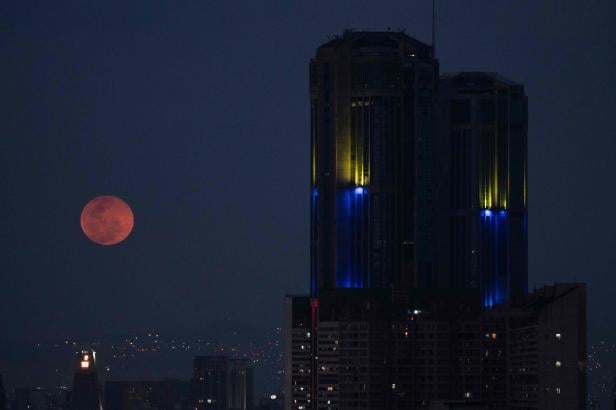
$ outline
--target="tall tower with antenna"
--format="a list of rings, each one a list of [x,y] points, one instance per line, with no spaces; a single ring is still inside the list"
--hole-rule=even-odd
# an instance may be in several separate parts
[[[98,377],[96,365],[96,353],[92,350],[84,350],[76,354],[76,368],[74,376],[73,391],[71,402],[71,408],[82,410],[102,410],[101,388]]]

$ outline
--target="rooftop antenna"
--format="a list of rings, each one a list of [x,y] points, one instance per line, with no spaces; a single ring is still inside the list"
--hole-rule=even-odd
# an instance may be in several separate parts
[[[436,59],[436,30],[437,8],[437,0],[432,0],[432,53],[432,57]]]

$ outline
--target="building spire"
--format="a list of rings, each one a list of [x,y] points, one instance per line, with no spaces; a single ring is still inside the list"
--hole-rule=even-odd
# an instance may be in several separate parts
[[[436,32],[437,26],[436,28],[437,16],[437,0],[432,0],[432,57],[436,59]]]

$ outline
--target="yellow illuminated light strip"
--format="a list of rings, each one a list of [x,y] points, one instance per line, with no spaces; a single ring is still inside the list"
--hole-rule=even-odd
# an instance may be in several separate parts
[[[316,166],[316,144],[317,143],[313,142],[312,147],[312,184],[315,185],[316,183],[316,171],[317,173]]]
[[[524,170],[523,187],[523,204],[525,208],[527,205],[527,181],[526,170]]]
[[[350,184],[353,180],[351,153],[352,149],[351,144],[351,137],[348,129],[342,132],[337,142],[337,161],[338,165],[337,169],[338,181],[344,184]]]
[[[494,132],[491,146],[484,146],[481,152],[489,151],[486,156],[489,158],[482,166],[482,171],[479,190],[480,200],[483,209],[489,209],[497,208],[506,210],[508,207],[508,203],[510,184],[510,153],[509,140],[508,135],[504,143],[507,144],[506,157],[501,159],[499,149],[498,118],[495,118]],[[526,185],[527,183],[526,167],[525,166],[523,179],[524,188],[523,197],[524,205],[526,207],[527,189]],[[504,177],[504,181],[500,181],[500,172],[499,165],[501,161],[505,161],[506,169]],[[498,101],[495,99],[495,112],[498,113]],[[487,140],[481,142],[487,144]]]
[[[360,126],[356,133],[349,129],[349,132],[342,134],[346,137],[341,139],[340,144],[344,148],[340,151],[348,161],[348,165],[340,167],[344,170],[341,182],[351,183],[356,186],[366,186],[369,182],[369,165],[364,157],[364,148],[366,136],[360,131],[366,127]],[[353,115],[363,116],[362,110],[368,109],[370,105],[366,102],[360,101],[356,105],[353,102],[352,106],[356,106],[362,107],[359,114],[351,112],[351,124],[353,124]]]

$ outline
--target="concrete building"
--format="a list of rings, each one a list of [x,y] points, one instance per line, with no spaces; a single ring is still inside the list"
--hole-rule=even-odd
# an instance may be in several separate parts
[[[74,376],[73,389],[71,397],[71,408],[83,410],[102,410],[102,405],[101,388],[98,377],[96,363],[96,352],[92,350],[85,350],[76,354],[76,368]]]
[[[312,380],[311,376],[312,358],[312,335],[311,300],[309,296],[294,296],[290,295],[285,297],[285,305],[283,331],[284,378],[283,382],[285,409],[309,409],[311,405]]]
[[[235,359],[224,356],[197,356],[194,358],[193,377],[191,384],[191,397],[193,408],[200,409],[225,410],[253,410],[253,372],[247,359]]]
[[[176,410],[190,409],[190,383],[177,380],[165,380],[163,381],[106,381],[104,391],[104,406],[105,410],[122,410],[143,409]]]
[[[324,290],[318,312],[319,316],[316,342],[317,382],[314,401],[308,401],[307,391],[296,388],[307,384],[307,378],[299,379],[297,371],[285,375],[289,391],[298,398],[287,402],[290,409],[383,409],[458,408],[525,409],[584,409],[586,404],[586,335],[585,286],[580,284],[558,284],[537,290],[513,304],[487,309],[480,303],[479,290],[424,290],[344,289]],[[308,361],[301,348],[286,351],[285,364],[297,369],[300,362],[305,366]],[[297,314],[305,312],[305,322],[311,318],[305,305]],[[292,383],[302,379],[305,384]]]
[[[586,288],[584,284],[554,284],[534,291],[513,309],[504,312],[508,319],[508,367],[509,385],[508,402],[511,409],[585,409],[587,397],[586,365],[587,357],[586,332]]]

